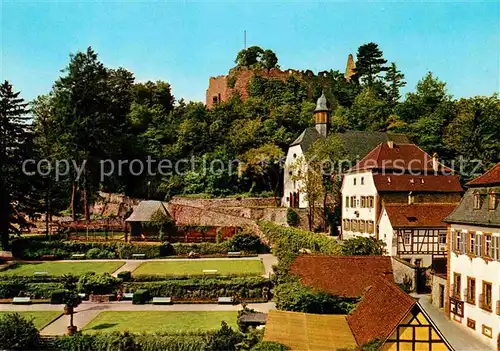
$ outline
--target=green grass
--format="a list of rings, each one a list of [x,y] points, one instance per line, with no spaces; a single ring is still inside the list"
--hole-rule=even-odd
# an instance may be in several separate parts
[[[107,311],[102,312],[83,329],[84,333],[108,332],[119,331],[127,331],[138,333],[151,333],[160,332],[171,333],[188,332],[207,331],[220,328],[222,321],[226,321],[233,329],[237,329],[237,312],[233,311],[216,312],[212,311],[169,312],[153,311],[139,311],[115,312]]]
[[[35,311],[29,312],[24,311],[20,312],[16,312],[28,320],[33,318],[33,322],[36,328],[39,330],[46,326],[61,315],[62,315],[62,311]],[[9,313],[10,312],[0,312],[0,317]]]
[[[0,276],[11,275],[28,276],[32,276],[34,272],[48,272],[49,275],[54,276],[60,276],[66,274],[71,274],[77,276],[88,272],[105,273],[112,273],[125,263],[121,261],[103,262],[70,262],[53,262],[31,263],[20,263],[13,267],[0,272]]]
[[[222,276],[245,275],[262,275],[264,272],[264,268],[260,260],[230,260],[226,259],[216,260],[198,260],[194,259],[192,260],[181,261],[147,262],[140,265],[132,274],[136,276],[141,275],[181,276],[199,276],[203,275],[203,270],[218,270],[218,275]]]

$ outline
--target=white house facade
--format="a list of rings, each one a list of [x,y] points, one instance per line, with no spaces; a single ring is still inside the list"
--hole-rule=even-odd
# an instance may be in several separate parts
[[[449,292],[449,305],[450,319],[462,325],[464,329],[480,338],[494,350],[500,349],[500,204],[500,163],[498,165],[482,176],[468,183],[469,187],[460,204],[456,209],[446,220],[450,225],[450,252],[448,260],[449,270],[448,274]]]

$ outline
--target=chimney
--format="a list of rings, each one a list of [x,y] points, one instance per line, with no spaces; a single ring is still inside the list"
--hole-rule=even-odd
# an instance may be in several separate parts
[[[394,148],[394,141],[390,140],[389,141],[388,139],[387,144],[390,149]]]
[[[435,173],[436,172],[437,172],[439,168],[438,156],[437,153],[434,153],[432,157],[432,167]]]

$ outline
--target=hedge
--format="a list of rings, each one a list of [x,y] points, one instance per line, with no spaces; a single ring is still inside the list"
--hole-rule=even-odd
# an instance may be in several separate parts
[[[25,281],[19,280],[13,280],[11,281],[0,281],[0,298],[4,299],[7,298],[11,298],[19,296],[28,296],[34,299],[47,299],[51,298],[53,292],[64,288],[64,283],[29,283]]]
[[[228,240],[221,243],[175,243],[171,244],[165,243],[144,244],[117,242],[91,242],[69,241],[62,240],[56,241],[51,241],[31,240],[28,238],[20,238],[12,241],[12,252],[15,257],[25,259],[39,259],[41,255],[53,255],[58,259],[70,259],[72,254],[78,253],[79,254],[84,253],[89,258],[111,258],[130,259],[134,253],[145,254],[145,258],[155,258],[176,255],[186,255],[192,251],[205,255],[227,254],[232,249]]]
[[[300,249],[309,249],[313,254],[336,255],[341,255],[341,244],[331,237],[328,236],[290,227],[284,227],[271,222],[260,222],[259,225],[262,232],[273,248],[273,253],[281,260],[289,261],[294,257],[292,256],[299,254]]]
[[[176,280],[171,280],[151,282],[128,282],[123,284],[125,292],[134,292],[141,289],[147,289],[152,297],[195,298],[213,298],[229,296],[235,296],[241,298],[250,298],[263,299],[267,300],[269,298],[270,282],[268,279],[261,277],[254,277],[250,278],[231,278],[227,279],[207,278]]]

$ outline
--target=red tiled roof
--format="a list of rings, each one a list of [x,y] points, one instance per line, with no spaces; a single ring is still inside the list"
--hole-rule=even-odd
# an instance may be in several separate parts
[[[291,266],[291,272],[297,274],[304,285],[323,290],[333,295],[348,297],[357,297],[362,296],[366,288],[372,284],[375,278],[380,277],[384,277],[389,281],[393,282],[392,265],[390,257],[386,256],[298,256]]]
[[[469,182],[465,185],[471,186],[482,185],[488,185],[499,184],[500,182],[500,163],[497,163],[495,166],[485,173]]]
[[[374,182],[378,191],[404,191],[437,192],[459,192],[463,191],[459,181],[459,177],[454,175],[444,175],[440,174],[434,175],[422,175],[400,174],[373,174]]]
[[[392,227],[446,227],[446,224],[442,221],[456,208],[457,204],[385,204],[384,207],[386,210],[390,220]]]
[[[392,143],[392,148],[387,141],[386,143],[380,144],[376,147],[354,166],[352,170],[378,169],[389,170],[423,171],[430,172],[434,172],[433,167],[433,158],[428,154],[414,144],[400,144]],[[439,170],[451,171],[450,169],[438,163]]]
[[[377,278],[363,297],[361,301],[351,314],[347,316],[348,323],[354,335],[358,345],[362,345],[374,339],[378,339],[384,342],[393,332],[416,304],[416,300],[405,293],[398,287],[385,279]]]

